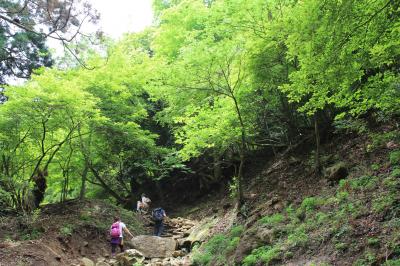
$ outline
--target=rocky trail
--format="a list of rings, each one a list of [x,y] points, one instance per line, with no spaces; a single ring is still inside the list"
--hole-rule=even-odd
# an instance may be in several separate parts
[[[169,218],[164,221],[164,229],[162,237],[152,236],[153,228],[154,224],[149,215],[144,215],[143,218],[149,235],[139,235],[129,240],[125,240],[125,251],[119,254],[114,258],[104,257],[100,257],[95,261],[87,258],[83,258],[75,265],[86,266],[130,266],[134,265],[175,266],[182,266],[191,265],[190,254],[191,249],[195,243],[202,241],[195,235],[198,235],[196,228],[199,222],[179,217],[175,218]]]

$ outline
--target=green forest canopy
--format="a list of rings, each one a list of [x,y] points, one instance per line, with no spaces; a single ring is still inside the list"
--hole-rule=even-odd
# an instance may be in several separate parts
[[[122,40],[108,45],[107,57],[92,52],[86,64],[96,68],[76,67],[68,69],[44,68],[38,69],[29,81],[20,86],[8,86],[4,92],[8,100],[0,106],[0,199],[2,205],[22,210],[33,209],[30,199],[46,189],[45,202],[51,202],[82,196],[110,197],[118,202],[128,204],[142,182],[157,182],[162,179],[173,178],[173,171],[189,171],[188,162],[202,157],[212,168],[197,176],[201,185],[221,179],[221,168],[234,166],[237,194],[240,201],[242,195],[241,182],[246,156],[253,151],[269,148],[273,150],[288,147],[296,142],[338,122],[350,126],[352,119],[366,115],[386,119],[400,115],[400,2],[387,0],[340,1],[336,0],[216,0],[212,1],[192,0],[155,0],[153,4],[157,18],[154,26],[139,33],[126,35]],[[40,188],[40,179],[43,175],[48,183]]]

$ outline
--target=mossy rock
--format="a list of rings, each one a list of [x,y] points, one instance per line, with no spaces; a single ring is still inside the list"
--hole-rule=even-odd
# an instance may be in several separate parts
[[[348,169],[347,164],[341,161],[325,169],[324,170],[324,176],[331,184],[335,184],[339,182],[340,180],[345,179],[348,175]]]

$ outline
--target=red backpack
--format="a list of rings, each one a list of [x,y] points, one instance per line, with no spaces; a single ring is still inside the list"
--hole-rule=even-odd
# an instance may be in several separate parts
[[[114,222],[116,223],[113,223],[110,230],[110,234],[111,238],[119,238],[121,234],[120,225],[120,223],[118,222]]]

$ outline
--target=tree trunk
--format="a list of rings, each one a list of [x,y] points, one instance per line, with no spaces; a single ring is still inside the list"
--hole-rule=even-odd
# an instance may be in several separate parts
[[[160,199],[160,202],[164,202],[164,194],[162,190],[162,188],[160,182],[161,181],[156,181],[156,185],[157,193]]]
[[[82,200],[85,198],[86,186],[86,181],[89,168],[86,162],[82,173],[81,186],[79,199]]]
[[[237,198],[239,208],[241,207],[244,202],[243,187],[243,171],[245,160],[244,152],[243,149],[240,153],[240,163],[238,173],[238,177],[237,175],[238,181],[237,188],[238,196],[238,200]]]
[[[245,161],[246,139],[246,135],[244,123],[242,117],[240,110],[239,105],[232,91],[231,92],[231,96],[234,102],[237,115],[240,123],[241,129],[241,138],[239,156],[240,154],[240,162],[238,174],[237,179],[238,177],[237,192],[238,192],[237,199],[239,208],[241,207],[244,202],[243,189],[243,170]]]
[[[92,165],[89,165],[89,167],[94,176],[99,182],[100,186],[110,195],[116,199],[118,203],[123,204],[127,203],[126,202],[123,197],[119,195],[120,194],[109,187],[109,186],[96,170]]]
[[[315,160],[315,168],[314,170],[317,176],[318,175],[320,174],[320,139],[318,121],[317,114],[314,114],[314,121],[315,139],[316,143]]]
[[[222,170],[221,163],[220,159],[221,159],[218,153],[219,152],[214,151],[213,158],[213,178],[216,182],[221,178],[222,174]]]

